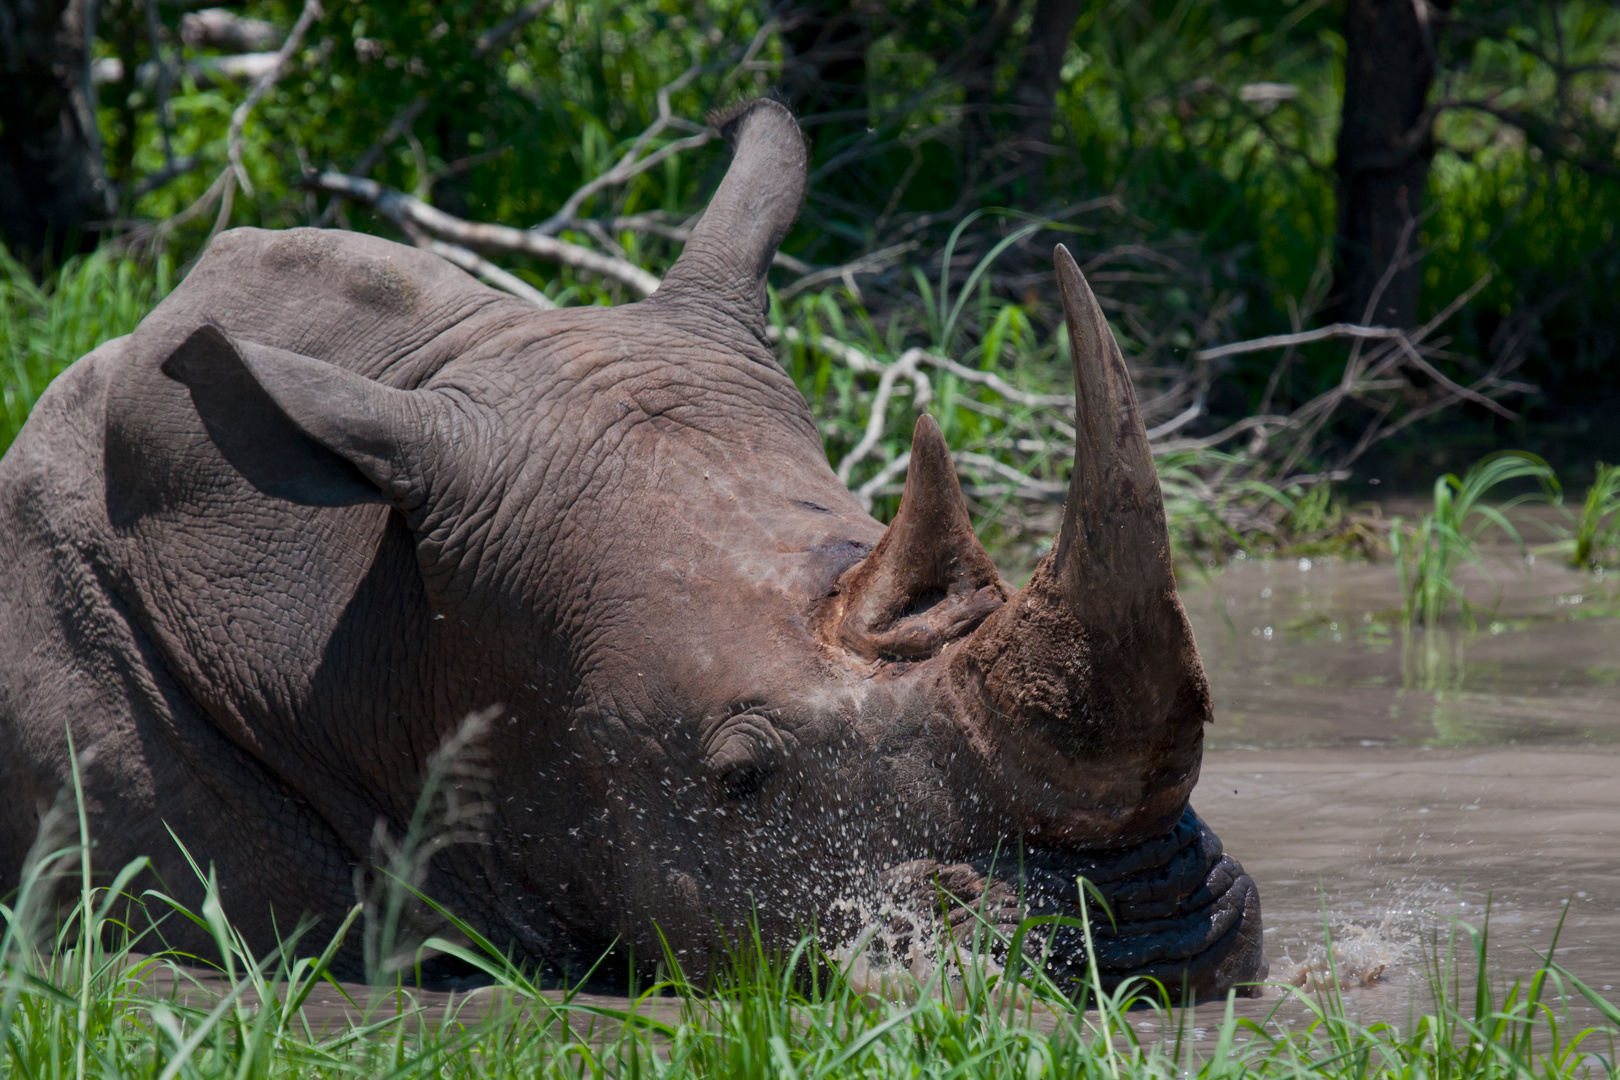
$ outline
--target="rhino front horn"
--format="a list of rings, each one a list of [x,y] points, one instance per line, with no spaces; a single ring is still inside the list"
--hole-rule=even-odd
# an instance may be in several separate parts
[[[1092,630],[1114,638],[1142,630],[1142,622],[1162,611],[1166,594],[1175,588],[1161,491],[1130,376],[1117,343],[1084,276],[1065,246],[1057,245],[1053,256],[1067,326],[1076,392],[1076,450],[1056,554],[1057,576],[1071,609]]]
[[[1073,258],[1061,245],[1054,254],[1066,319],[1076,386],[1076,452],[1058,542],[1023,587],[977,629],[952,661],[952,679],[962,700],[981,702],[976,723],[986,781],[1020,827],[1050,843],[1123,846],[1161,834],[1176,822],[1198,777],[1203,725],[1211,716],[1209,688],[1184,610],[1176,593],[1160,489],[1128,371],[1108,324]]]
[[[869,659],[918,660],[934,655],[948,642],[969,633],[1012,592],[977,539],[946,443],[936,421],[925,413],[915,425],[906,484],[898,513],[868,557],[845,573],[840,585],[836,637],[845,648]]]

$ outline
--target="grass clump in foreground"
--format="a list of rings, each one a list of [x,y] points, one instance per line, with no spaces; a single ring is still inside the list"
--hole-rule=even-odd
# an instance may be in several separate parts
[[[1284,991],[1304,1012],[1304,1022],[1286,1026],[1239,1017],[1230,998],[1197,1047],[1191,1043],[1189,1013],[1169,1006],[1162,988],[1141,983],[1102,993],[1094,972],[1084,993],[1096,1006],[1085,1011],[1030,965],[1003,969],[990,962],[983,941],[947,950],[938,975],[879,997],[848,977],[851,967],[807,937],[788,953],[771,952],[755,935],[726,956],[709,983],[695,986],[668,957],[665,976],[616,1009],[565,991],[547,991],[469,926],[444,916],[471,944],[426,941],[481,971],[494,985],[428,1014],[398,982],[356,1002],[326,970],[362,907],[312,956],[304,927],[268,956],[253,956],[227,918],[210,874],[201,910],[188,912],[162,893],[129,891],[146,860],[128,864],[104,886],[93,884],[82,801],[76,837],[66,804],[50,813],[10,906],[0,906],[0,1076],[26,1078],[146,1077],[251,1080],[274,1077],[836,1077],[840,1076],[1236,1078],[1613,1078],[1620,1011],[1546,958],[1535,974],[1502,990],[1490,977],[1486,934],[1461,925],[1425,955],[1431,1009],[1405,1026],[1357,1024],[1338,991]],[[164,920],[187,921],[206,930],[218,953],[203,960],[163,949]],[[331,1024],[311,1015],[310,994],[317,989],[350,1002],[360,1019]],[[1605,1020],[1599,1026],[1573,1031],[1562,994],[1582,994]],[[58,910],[48,894],[75,884],[76,903]],[[1457,954],[1459,942],[1474,960],[1472,994]],[[214,969],[206,985],[196,981],[199,962]]]
[[[1575,519],[1570,545],[1570,565],[1583,569],[1601,569],[1614,563],[1620,556],[1620,466],[1597,462],[1593,484],[1589,488],[1580,514]]]

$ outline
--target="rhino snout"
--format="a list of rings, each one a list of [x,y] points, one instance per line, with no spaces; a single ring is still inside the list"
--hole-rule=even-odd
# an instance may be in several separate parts
[[[947,931],[960,942],[989,939],[991,953],[1002,961],[1023,920],[1057,915],[1062,921],[1032,924],[1023,939],[1026,957],[1045,957],[1047,972],[1070,992],[1088,984],[1093,961],[1103,989],[1112,990],[1128,979],[1155,979],[1176,998],[1217,996],[1267,977],[1261,912],[1256,885],[1190,806],[1170,832],[1125,851],[1099,852],[1005,845],[950,864],[920,859],[891,868],[880,879],[902,915],[888,947],[903,954],[918,940]]]

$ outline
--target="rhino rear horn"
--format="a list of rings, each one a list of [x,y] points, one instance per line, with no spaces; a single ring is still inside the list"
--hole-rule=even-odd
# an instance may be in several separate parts
[[[789,108],[773,100],[758,99],[733,108],[711,119],[735,149],[732,163],[680,255],[651,299],[664,304],[697,294],[709,306],[719,305],[745,321],[761,323],[767,306],[766,275],[779,246],[797,216],[805,195],[807,155],[803,136]]]
[[[967,633],[1003,603],[1010,591],[977,539],[946,443],[936,421],[925,413],[916,422],[905,487],[899,511],[869,556],[846,574],[841,584],[842,617],[838,624],[838,639],[845,648],[870,659],[918,660],[933,655],[944,644]]]

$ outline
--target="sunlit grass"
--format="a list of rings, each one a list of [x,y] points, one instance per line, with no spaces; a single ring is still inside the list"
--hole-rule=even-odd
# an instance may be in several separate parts
[[[1570,562],[1572,566],[1585,569],[1599,569],[1612,564],[1620,555],[1620,466],[1598,463],[1595,468],[1595,476],[1574,526]]]
[[[1559,491],[1556,475],[1542,458],[1520,451],[1505,451],[1480,459],[1461,478],[1449,473],[1434,481],[1432,509],[1412,522],[1394,518],[1389,540],[1399,570],[1403,597],[1402,620],[1408,625],[1436,626],[1456,606],[1464,619],[1473,622],[1473,611],[1466,599],[1459,573],[1466,566],[1484,571],[1484,563],[1478,549],[1482,535],[1493,528],[1523,551],[1525,542],[1507,514],[1515,507],[1531,500],[1556,498]],[[1483,501],[1489,493],[1503,484],[1528,479],[1536,480],[1540,489],[1490,505]]]
[[[13,441],[45,387],[72,362],[109,339],[131,332],[152,307],[167,294],[173,285],[172,262],[166,256],[147,264],[98,252],[72,258],[40,281],[0,247],[0,454]]]

